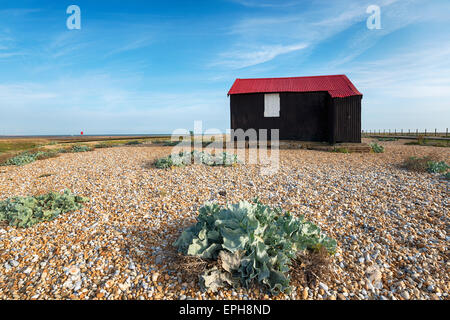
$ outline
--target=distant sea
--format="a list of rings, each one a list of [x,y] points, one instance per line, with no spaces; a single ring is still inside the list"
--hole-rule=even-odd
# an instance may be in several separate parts
[[[53,138],[57,138],[78,137],[151,137],[172,136],[170,135],[172,134],[169,133],[165,134],[94,134],[90,135],[88,134],[78,135],[80,134],[74,135],[0,135],[0,138]]]

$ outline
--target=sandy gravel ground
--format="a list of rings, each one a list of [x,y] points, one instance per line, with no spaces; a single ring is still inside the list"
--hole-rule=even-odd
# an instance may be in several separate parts
[[[197,165],[169,170],[162,170],[149,166],[149,162],[171,152],[169,147],[146,146],[100,149],[86,153],[64,154],[57,158],[39,161],[22,167],[0,167],[0,201],[15,195],[29,195],[68,188],[91,199],[84,209],[62,215],[55,220],[26,229],[18,229],[4,225],[0,225],[0,299],[175,299],[246,298],[349,299],[449,299],[449,183],[438,175],[407,172],[397,166],[406,156],[436,153],[448,161],[450,149],[416,146],[404,146],[397,142],[381,142],[386,148],[385,154],[343,154],[304,150],[280,150],[281,168],[277,175],[270,177],[260,175],[257,166],[211,167]],[[208,200],[223,203],[254,199],[257,195],[262,202],[293,211],[320,225],[323,230],[338,241],[339,250],[332,263],[335,278],[310,288],[296,284],[292,295],[271,296],[262,290],[223,290],[217,293],[202,293],[195,281],[186,282],[184,275],[176,272],[169,255],[171,243],[181,228],[193,222],[200,206]]]

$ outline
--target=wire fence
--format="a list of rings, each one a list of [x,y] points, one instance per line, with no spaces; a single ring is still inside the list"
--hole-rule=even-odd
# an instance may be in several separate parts
[[[425,129],[376,129],[362,130],[362,134],[367,135],[373,135],[394,136],[425,136],[446,137],[450,137],[448,128],[446,128],[445,132],[440,131],[436,128],[431,130]]]

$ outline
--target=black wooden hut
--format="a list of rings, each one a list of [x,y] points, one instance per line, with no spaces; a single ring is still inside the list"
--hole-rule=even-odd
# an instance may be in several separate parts
[[[279,129],[279,140],[321,141],[330,143],[349,142],[361,143],[361,105],[362,95],[345,75],[329,75],[324,76],[277,78],[243,79],[236,79],[228,94],[230,97],[231,129],[240,129],[247,130],[252,128],[257,130],[262,129]]]

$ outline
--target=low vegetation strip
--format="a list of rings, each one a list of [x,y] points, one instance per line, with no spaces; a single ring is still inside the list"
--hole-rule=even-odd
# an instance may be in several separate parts
[[[90,137],[88,138],[84,138],[79,141],[71,139],[52,140],[44,139],[18,139],[0,140],[0,165],[22,165],[31,163],[37,160],[55,157],[60,153],[71,153],[91,151],[98,148],[107,148],[116,146],[131,145],[129,146],[143,144],[146,141],[159,141],[161,138],[136,139],[132,140],[121,138],[108,139],[100,137],[98,141],[103,141],[91,146],[81,144],[84,142],[97,141]],[[61,148],[46,149],[43,147],[48,146],[61,145],[62,144],[74,144]]]
[[[20,153],[20,154],[8,159],[1,165],[10,165],[21,166],[26,164],[31,163],[37,160],[47,159],[50,158],[57,157],[59,152],[55,151],[38,151],[34,152],[26,152]]]
[[[297,218],[290,213],[278,208],[274,209],[256,201],[252,203],[243,202],[225,207],[214,204],[207,204],[201,208],[196,224],[185,230],[174,244],[184,254],[205,259],[220,259],[220,268],[216,267],[205,271],[200,277],[200,285],[205,289],[210,289],[214,291],[225,285],[249,287],[252,282],[256,281],[268,287],[272,293],[290,292],[289,279],[288,274],[292,260],[297,258],[297,253],[307,250],[320,250],[324,247],[329,254],[334,254],[336,250],[336,241],[323,234],[319,227],[301,217]]]
[[[88,199],[74,194],[69,190],[65,190],[62,194],[51,192],[45,195],[21,197],[14,197],[0,202],[0,221],[7,221],[12,226],[27,228],[43,221],[47,221],[52,220],[59,215],[70,211],[74,211],[82,208],[84,202],[88,201]]]
[[[60,153],[70,153],[87,152],[95,149],[85,145],[74,145],[70,148],[63,148],[46,150],[26,151],[18,154],[7,159],[2,163],[0,165],[5,166],[11,165],[20,166],[24,165],[40,160],[57,157]]]
[[[85,145],[74,145],[73,147],[72,145],[71,152],[75,153],[82,152],[86,152],[94,150],[90,147]]]

